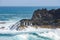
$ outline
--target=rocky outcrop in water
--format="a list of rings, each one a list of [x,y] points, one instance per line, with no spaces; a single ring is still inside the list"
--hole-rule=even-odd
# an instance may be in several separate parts
[[[31,21],[32,19],[33,21],[33,25],[51,25],[56,24],[56,21],[54,21],[60,19],[60,9],[51,9],[53,10],[41,9],[42,10],[39,9],[34,11]]]
[[[37,26],[44,25],[56,25],[54,26],[59,25],[60,27],[60,9],[54,9],[50,10],[44,9],[37,9],[39,10],[35,10],[31,19],[25,19],[25,21],[21,22],[23,21],[20,22],[24,24],[24,25],[28,23],[29,24],[31,25],[32,22],[32,25],[39,25]],[[31,21],[28,21],[29,20]],[[30,24],[30,22],[31,22],[31,23]],[[24,20],[24,19],[23,19],[23,20]]]

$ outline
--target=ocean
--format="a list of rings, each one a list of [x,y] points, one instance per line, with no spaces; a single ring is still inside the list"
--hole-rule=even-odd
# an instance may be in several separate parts
[[[50,9],[57,9],[57,8],[60,8],[60,7],[57,7],[55,6],[55,7],[46,7],[46,6],[45,7],[41,6],[41,7],[0,7],[0,21],[21,20],[21,19],[31,19],[32,16],[35,10],[37,10],[37,9],[47,8],[49,11]],[[47,36],[47,37],[41,36],[41,35],[39,35],[40,33],[37,32],[34,32],[35,33],[19,34],[19,35],[10,36],[9,34],[5,35],[4,34],[2,35],[0,34],[0,40],[58,40],[58,38],[54,39]],[[44,32],[42,34],[44,34]],[[51,34],[49,34],[50,36]],[[58,37],[56,35],[55,36]],[[45,34],[48,35],[48,34]],[[47,30],[46,30],[47,31]],[[8,32],[7,32],[8,33]],[[46,32],[47,33],[47,32]],[[50,32],[49,33],[50,33]],[[38,33],[38,34],[37,33]],[[53,34],[53,33],[52,34]],[[54,36],[53,36],[54,37]],[[60,40],[60,39],[59,39]]]
[[[0,20],[3,21],[9,20],[12,19],[16,20],[17,19],[21,19],[19,20],[24,19],[28,19],[26,18],[31,19],[32,16],[35,10],[39,9],[46,8],[49,10],[51,9],[55,9],[60,8],[60,7],[0,7]]]

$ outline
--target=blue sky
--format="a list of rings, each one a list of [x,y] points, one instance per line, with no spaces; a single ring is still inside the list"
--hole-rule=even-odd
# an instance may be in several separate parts
[[[60,6],[60,0],[0,0],[0,6]]]

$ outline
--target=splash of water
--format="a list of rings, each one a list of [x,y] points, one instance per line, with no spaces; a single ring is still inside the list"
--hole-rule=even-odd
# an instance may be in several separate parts
[[[53,29],[49,30],[49,29],[34,29],[33,27],[32,29],[29,27],[29,28],[24,29],[25,30],[19,31],[18,32],[14,30],[14,31],[11,31],[9,32],[8,30],[6,33],[2,32],[5,34],[7,33],[7,35],[0,35],[0,40],[60,40],[60,36],[58,35],[58,33],[60,30],[55,29],[55,30],[52,30]],[[37,32],[36,30],[40,30],[40,31]],[[15,34],[14,36],[13,34]],[[30,29],[31,29],[31,32]],[[56,32],[55,31],[56,30]],[[34,30],[33,29],[34,29]],[[32,30],[33,30],[33,31]],[[41,30],[42,30],[42,31]],[[45,31],[44,31],[45,30]],[[33,32],[34,31],[34,32]],[[58,32],[57,31],[58,31]],[[9,35],[10,34],[10,35]],[[11,36],[12,35],[12,36]]]

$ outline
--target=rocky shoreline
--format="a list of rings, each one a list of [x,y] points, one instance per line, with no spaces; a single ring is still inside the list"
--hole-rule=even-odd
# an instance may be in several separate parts
[[[37,28],[37,27],[41,27],[41,28],[60,28],[60,8],[56,9],[47,10],[46,8],[44,9],[42,8],[42,9],[38,9],[34,11],[33,15],[31,19],[23,19],[19,21],[21,22],[21,26],[25,26],[26,27],[26,26],[33,26]],[[36,26],[38,26],[36,27]]]

